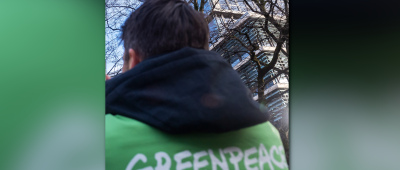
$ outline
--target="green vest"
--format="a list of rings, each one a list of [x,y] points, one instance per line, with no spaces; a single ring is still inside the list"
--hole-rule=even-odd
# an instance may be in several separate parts
[[[284,150],[277,130],[271,123],[267,122],[254,126],[235,131],[220,134],[202,133],[196,133],[181,135],[168,134],[161,131],[136,120],[118,115],[114,115],[106,114],[106,170],[171,170],[216,170],[220,169],[225,170],[287,170],[288,168],[285,158]]]

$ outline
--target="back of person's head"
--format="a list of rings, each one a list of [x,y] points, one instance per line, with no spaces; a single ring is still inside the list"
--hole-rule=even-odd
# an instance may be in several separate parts
[[[150,56],[162,54],[178,50],[184,47],[189,47],[208,50],[208,38],[209,30],[203,14],[194,10],[187,2],[180,0],[147,0],[129,16],[122,27],[122,32],[121,39],[124,43],[125,53],[128,53],[128,49],[132,49],[138,53],[142,60]]]

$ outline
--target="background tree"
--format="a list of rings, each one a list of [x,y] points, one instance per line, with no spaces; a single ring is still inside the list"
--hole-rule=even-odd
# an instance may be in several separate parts
[[[219,22],[221,34],[213,35],[215,42],[219,42],[217,49],[228,62],[231,62],[230,58],[236,58],[231,56],[248,56],[257,71],[256,77],[249,76],[243,80],[253,93],[257,93],[258,98],[258,102],[265,105],[269,103],[272,99],[266,99],[264,92],[271,82],[280,77],[284,77],[289,81],[289,69],[287,61],[284,67],[282,60],[283,56],[289,59],[289,0],[243,0],[249,12],[245,15],[252,15],[251,19],[243,19],[243,17],[237,20],[232,17]],[[289,140],[288,111],[286,107],[286,114],[282,115],[282,120],[277,122],[271,122],[276,126],[280,133],[285,148],[287,160],[289,163]],[[271,61],[259,54],[269,52],[273,49]],[[223,45],[217,40],[222,40],[226,43],[237,43],[234,45]],[[267,50],[259,46],[265,46],[266,42],[271,48]],[[270,115],[269,120],[272,120],[274,115]],[[239,57],[239,61],[245,58]],[[229,6],[224,9],[233,8]],[[287,91],[280,93],[285,94]]]
[[[276,68],[276,64],[278,60],[280,51],[282,53],[289,59],[289,0],[253,0],[257,8],[253,8],[250,4],[250,0],[243,0],[250,9],[253,12],[264,16],[264,24],[261,29],[274,41],[267,41],[271,43],[271,46],[275,46],[275,50],[273,54],[273,58],[270,63],[266,64],[257,61],[256,57],[251,58],[251,60],[259,65],[264,65],[263,68],[258,69],[258,79],[257,77],[259,91],[258,96],[259,102],[264,103],[265,98],[263,90],[266,84],[274,78],[273,76],[271,79],[265,80],[262,77],[269,71]],[[280,135],[282,139],[286,153],[286,158],[289,164],[289,129],[288,122],[276,125],[277,129],[280,131]],[[286,73],[286,77],[289,78],[288,73],[289,67],[285,68],[276,70],[278,71],[277,77],[281,73]],[[288,120],[288,111],[287,114],[284,114],[283,120]],[[270,27],[271,24],[274,27]],[[276,29],[276,32],[272,30]]]
[[[123,48],[120,43],[119,35],[121,34],[121,26],[129,15],[133,11],[140,6],[142,2],[137,0],[105,0],[105,23],[106,47],[105,51],[106,55],[106,63],[110,68],[107,74],[113,76],[119,74],[121,70],[123,62],[122,59],[123,52]]]

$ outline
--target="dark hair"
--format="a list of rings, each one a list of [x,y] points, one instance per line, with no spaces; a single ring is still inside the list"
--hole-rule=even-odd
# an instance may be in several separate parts
[[[127,55],[130,47],[137,52],[144,59],[150,56],[166,53],[178,50],[186,46],[199,49],[204,49],[208,50],[208,38],[209,30],[203,14],[194,10],[187,2],[180,0],[146,0],[143,4],[130,15],[122,27],[122,32],[121,39],[124,43],[125,51]]]

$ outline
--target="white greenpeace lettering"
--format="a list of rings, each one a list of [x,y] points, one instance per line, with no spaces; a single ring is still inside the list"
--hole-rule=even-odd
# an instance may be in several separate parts
[[[157,161],[157,167],[156,165],[155,170],[169,170],[171,166],[171,160],[168,154],[164,152],[158,152],[155,154],[155,158]],[[162,160],[165,159],[165,164],[162,164]]]
[[[132,170],[132,169],[136,163],[140,160],[144,163],[148,162],[147,161],[147,157],[144,155],[140,153],[138,154],[136,154],[131,160],[128,164],[126,168],[126,170]],[[149,167],[145,167],[144,169],[141,170],[152,170],[154,169],[150,166]]]
[[[208,150],[209,153],[212,165],[212,169],[215,170],[217,170],[217,165],[221,167],[224,170],[229,170],[227,162],[225,157],[224,154],[221,149],[219,149],[220,157],[221,157],[221,161],[217,158],[216,157],[211,149]]]
[[[269,156],[269,154],[267,150],[263,144],[261,143],[259,147],[259,164],[260,170],[264,170],[264,164],[267,163],[268,163],[269,167],[270,170],[274,170],[273,166],[271,162],[271,160]]]
[[[266,169],[271,170],[280,170],[288,168],[284,147],[281,145],[274,145],[268,150],[269,144],[268,146],[260,143],[258,147],[254,146],[246,150],[242,150],[241,148],[233,146],[227,147],[223,149],[219,148],[217,152],[219,152],[219,157],[213,151],[217,151],[217,148],[199,151],[193,154],[188,149],[175,154],[172,161],[171,153],[168,154],[163,151],[156,152],[154,155],[156,165],[146,166],[147,158],[143,153],[139,153],[134,156],[127,165],[126,170],[138,169],[138,166],[145,167],[138,170],[169,170],[171,169],[182,170],[190,168],[196,170],[202,169],[215,170],[220,169],[225,170],[229,170],[228,161],[224,154],[229,154],[229,162],[232,169],[237,170],[245,168],[247,170],[262,170]],[[171,167],[174,165],[171,165],[176,163],[176,167]]]
[[[279,150],[278,149],[275,145],[271,147],[270,152],[270,157],[272,162],[277,166],[282,169],[284,168],[284,164],[283,161],[285,160],[281,160],[281,162],[279,162],[275,159],[274,154],[275,151],[277,154],[282,155],[278,153],[281,153],[277,151]]]
[[[245,150],[244,155],[245,159],[244,157],[244,162],[246,169],[247,170],[258,170],[258,167],[257,166],[253,168],[250,167],[250,165],[257,163],[257,158],[255,158],[249,159],[250,155],[257,153],[257,151],[256,147],[252,147],[252,148]]]
[[[177,164],[176,166],[176,170],[181,170],[192,167],[192,163],[191,162],[187,162],[183,163],[182,160],[186,158],[191,156],[192,155],[190,151],[186,150],[181,152],[180,152],[174,155],[174,160],[175,160]]]
[[[203,167],[205,167],[210,164],[208,162],[207,160],[199,161],[200,158],[204,156],[207,156],[207,152],[205,151],[201,151],[199,152],[198,152],[193,155],[194,159],[193,164],[194,170],[198,170]]]
[[[238,163],[242,160],[243,156],[243,154],[240,148],[236,147],[228,147],[224,149],[224,153],[229,153],[230,155],[230,160],[229,158],[230,163],[234,165],[235,169],[235,170],[239,170],[239,168]],[[237,152],[238,153],[236,157],[233,152]]]
[[[286,157],[283,146],[279,146],[278,148],[280,153],[281,159],[285,168],[288,167]]]

